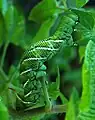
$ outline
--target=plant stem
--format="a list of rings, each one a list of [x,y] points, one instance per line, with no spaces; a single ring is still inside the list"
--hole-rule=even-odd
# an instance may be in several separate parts
[[[34,116],[44,114],[52,114],[59,113],[63,113],[67,111],[67,104],[63,105],[56,105],[53,107],[52,108],[50,111],[45,111],[47,110],[43,107],[34,109],[27,111],[19,111],[19,112],[15,110],[11,109],[9,109],[9,112],[12,117],[14,117],[14,120],[19,120],[17,119],[22,120],[24,120],[30,118],[30,119]]]
[[[60,78],[59,67],[57,65],[57,76],[56,80],[57,90],[61,89],[60,88]]]
[[[5,44],[2,56],[1,61],[1,68],[3,68],[5,58],[7,50],[9,43],[9,42],[8,40]]]
[[[66,10],[67,8],[66,0],[62,0],[63,4],[65,8]]]
[[[52,106],[50,99],[49,101],[49,96],[47,88],[46,83],[45,84],[46,78],[44,76],[41,81],[42,83],[44,95],[45,96],[46,106],[45,107],[48,112],[51,108]]]

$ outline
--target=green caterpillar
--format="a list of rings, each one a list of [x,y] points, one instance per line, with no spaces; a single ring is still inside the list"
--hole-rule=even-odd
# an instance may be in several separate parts
[[[88,43],[87,47],[86,48],[85,56],[83,72],[83,90],[80,106],[80,110],[78,118],[78,120],[95,120],[95,44],[94,42],[90,40]]]
[[[23,94],[18,95],[19,102],[21,102],[22,106],[22,108],[26,109],[31,108],[31,109],[39,107],[45,106],[46,102],[46,99],[44,90],[48,91],[45,89],[43,89],[43,85],[46,87],[45,81],[42,85],[42,81],[40,78],[46,75],[46,68],[44,64],[44,62],[48,60],[54,56],[61,48],[61,47],[72,46],[73,44],[73,40],[72,36],[73,28],[75,25],[78,18],[75,14],[70,13],[62,16],[58,27],[56,31],[53,36],[51,36],[48,38],[40,41],[36,43],[27,50],[24,54],[21,61],[20,66],[20,83],[24,91]],[[48,97],[48,94],[47,95]]]

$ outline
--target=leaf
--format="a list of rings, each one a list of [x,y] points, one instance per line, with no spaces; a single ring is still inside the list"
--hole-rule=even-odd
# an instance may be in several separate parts
[[[58,89],[57,91],[57,86],[56,82],[51,82],[53,83],[49,84],[48,93],[49,91],[49,96],[54,100],[56,100],[59,95],[60,95],[60,91]]]
[[[72,120],[76,120],[76,119],[78,112],[78,103],[77,103],[79,99],[78,93],[76,89],[74,88],[73,87],[73,91],[71,95],[70,100],[68,104],[68,109],[66,115],[65,120],[71,120],[71,116],[72,118]]]
[[[19,82],[18,77],[19,79],[19,71],[16,67],[12,65],[9,70],[8,77],[10,81],[13,85],[18,86]]]
[[[78,15],[80,24],[84,26],[86,29],[91,30],[93,29],[94,25],[94,18],[91,12],[89,11],[87,11],[83,9],[73,9],[72,11],[76,13]]]
[[[95,42],[95,38],[94,40],[95,36],[95,34],[94,30],[95,32],[94,28],[91,30],[83,26],[82,24],[78,23],[78,24],[75,29],[74,35],[74,39],[79,46],[85,47],[87,44],[89,40],[91,40]]]
[[[67,104],[68,102],[67,98],[60,92],[60,98],[62,102],[62,104]]]
[[[0,94],[3,92],[6,85],[6,81],[4,81],[1,77],[0,75]]]
[[[25,35],[24,30],[25,32],[24,25],[24,17],[17,11],[15,7],[11,4],[11,5],[8,6],[8,9],[4,17],[7,30],[7,40],[9,40],[9,41],[14,43],[15,44],[19,44],[20,45],[21,44],[21,40],[25,41],[24,40],[24,33]]]
[[[80,110],[82,111],[86,110],[89,106],[90,100],[90,87],[89,89],[90,85],[89,87],[90,81],[90,73],[87,68],[86,64],[84,62],[82,69],[82,80],[83,88],[81,100],[80,105]]]
[[[31,120],[40,120],[44,118],[45,114],[39,114],[41,115],[34,116],[33,115]]]
[[[8,1],[6,0],[0,0],[0,11],[4,16],[6,12],[8,7]]]
[[[0,13],[0,47],[3,43],[6,35],[6,30],[5,25],[4,18],[1,12]]]
[[[37,42],[44,39],[48,37],[50,32],[50,28],[51,28],[55,21],[55,18],[57,17],[51,17],[53,18],[49,18],[43,22],[35,37],[33,38],[33,42]]]
[[[48,18],[53,16],[63,11],[58,8],[57,7],[57,2],[54,0],[44,0],[38,4],[33,8],[31,12],[30,11],[29,20],[30,20],[34,21],[38,23],[42,23],[43,21],[48,19]]]
[[[95,43],[91,40],[90,40],[87,45],[85,53],[85,57],[83,67],[82,82],[83,86],[82,95],[79,108],[80,112],[78,117],[81,119],[86,120],[86,119],[90,120],[94,120],[95,119],[95,115],[94,113],[95,109],[93,109],[95,105],[93,101],[94,101],[95,97],[94,96],[95,87],[94,86],[95,78],[94,74],[95,76],[95,53],[94,55],[95,51]]]
[[[85,47],[84,46],[80,46],[79,48],[79,52],[80,62],[81,62],[85,54]]]
[[[67,6],[70,8],[80,8],[84,6],[89,0],[67,0]]]
[[[3,120],[9,120],[9,116],[8,111],[2,100],[1,96],[0,98],[0,119]]]
[[[51,82],[53,83],[49,84],[49,90],[48,88],[49,94],[53,100],[56,100],[58,96],[60,96],[61,95],[60,90],[60,78],[59,67],[57,65],[57,75],[56,82]],[[65,100],[65,99],[64,98],[64,100]]]

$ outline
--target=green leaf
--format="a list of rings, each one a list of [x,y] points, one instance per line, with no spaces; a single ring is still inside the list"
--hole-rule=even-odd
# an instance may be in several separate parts
[[[84,6],[89,0],[67,0],[67,6],[70,8],[80,8]]]
[[[94,25],[94,18],[91,12],[89,11],[87,11],[83,9],[73,9],[72,11],[76,13],[78,15],[80,24],[84,26],[86,29],[91,30],[93,29]]]
[[[0,0],[0,13],[1,11],[4,16],[6,12],[8,7],[8,1],[6,0]]]
[[[6,107],[2,101],[2,98],[0,96],[0,119],[3,120],[9,120],[9,116],[8,111]]]
[[[0,94],[3,92],[6,85],[6,81],[4,81],[1,77],[0,75]]]
[[[32,10],[29,16],[29,19],[38,23],[42,23],[43,21],[48,19],[48,18],[53,16],[63,11],[61,10],[57,7],[57,3],[56,0],[43,0],[43,1],[36,5]]]
[[[33,115],[31,120],[42,120],[40,119],[44,118],[45,115],[43,114],[39,114],[41,115],[34,116]]]
[[[91,95],[90,91],[91,93],[90,89],[90,85],[89,87],[90,81],[90,71],[88,71],[86,64],[83,64],[82,71],[82,80],[83,88],[81,100],[80,105],[80,110],[83,111],[88,109],[89,108],[90,98],[90,93]]]
[[[68,102],[67,98],[60,92],[60,98],[62,102],[62,104],[67,104]]]
[[[49,96],[54,100],[56,100],[59,95],[60,95],[60,91],[58,89],[57,91],[57,86],[56,82],[53,82],[49,84],[48,93],[49,91]]]
[[[94,113],[95,109],[93,109],[95,105],[92,103],[94,103],[93,101],[95,98],[94,94],[95,86],[94,88],[95,75],[94,77],[95,73],[95,53],[94,55],[95,51],[95,44],[94,42],[90,40],[87,45],[85,53],[85,57],[83,66],[82,75],[82,84],[83,84],[82,88],[83,88],[82,92],[82,96],[81,98],[79,110],[80,112],[78,117],[80,118],[79,120],[81,119],[85,120],[83,119],[88,120],[93,120],[95,119],[95,115]]]
[[[73,92],[72,92],[68,106],[68,110],[67,111],[65,120],[70,120],[73,119],[71,120],[76,120],[78,112],[78,102],[79,98],[77,90],[74,88],[73,87]]]
[[[8,9],[4,17],[7,30],[7,40],[8,40],[13,43],[17,45],[21,45],[21,41],[23,40],[24,42],[24,36],[25,38],[24,33],[25,35],[24,30],[25,32],[24,26],[25,28],[24,23],[24,18],[11,3],[8,7]]]
[[[0,13],[0,46],[3,44],[5,36],[6,36],[6,31],[5,27],[4,18],[1,12]]]
[[[13,85],[18,86],[19,82],[18,77],[19,79],[19,71],[16,67],[12,65],[9,70],[8,77],[10,81]]]
[[[49,94],[53,100],[56,100],[59,95],[60,97],[61,92],[60,94],[60,78],[59,67],[57,65],[57,75],[56,82],[51,82],[53,83],[49,84],[49,90],[48,88]]]
[[[55,21],[56,17],[51,17],[53,18],[49,18],[43,22],[35,37],[34,37],[32,41],[35,42],[37,42],[46,38],[49,36],[50,30]]]
[[[95,38],[94,40],[95,36],[95,32],[94,27],[90,29],[87,27],[87,28],[80,23],[78,23],[75,28],[74,37],[73,37],[76,42],[79,46],[84,46],[84,48],[87,44],[89,40],[91,40],[95,42]]]
[[[86,47],[83,46],[79,47],[79,52],[80,62],[81,62],[85,54],[85,48]]]

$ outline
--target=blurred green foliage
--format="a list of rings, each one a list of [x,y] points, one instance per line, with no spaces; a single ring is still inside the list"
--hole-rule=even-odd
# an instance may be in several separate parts
[[[78,47],[71,47],[73,48],[68,47],[63,49],[54,57],[50,60],[45,63],[48,69],[47,70],[48,77],[49,83],[49,93],[53,100],[56,100],[52,103],[55,104],[63,104],[68,103],[69,105],[67,114],[65,119],[67,120],[71,120],[71,116],[72,116],[72,120],[76,120],[76,108],[78,107],[76,101],[79,101],[78,94],[81,95],[82,88],[82,84],[81,80],[85,78],[81,75],[81,70],[85,53],[85,48],[87,44],[90,39],[95,42],[94,35],[95,37],[95,12],[92,8],[91,10],[80,9],[89,1],[87,0],[43,0],[40,2],[35,6],[33,8],[30,12],[28,18],[28,22],[26,22],[26,19],[23,13],[17,9],[12,0],[0,0],[0,96],[2,97],[2,101],[0,101],[0,119],[3,120],[8,120],[8,113],[7,109],[11,107],[11,108],[15,109],[16,103],[16,98],[15,91],[18,92],[24,91],[20,89],[19,78],[19,65],[20,59],[23,54],[23,52],[36,42],[48,37],[53,34],[56,29],[57,26],[60,13],[63,13],[69,9],[73,12],[78,15],[79,19],[78,23],[75,28],[72,36],[77,45],[78,43]],[[33,116],[32,120],[38,120],[42,119],[47,120],[57,120],[59,119],[59,115],[54,114],[56,115],[47,115]],[[73,87],[77,88],[73,90],[72,95],[71,93]],[[68,99],[69,99],[70,98],[69,104],[67,100]],[[59,83],[60,87],[58,89],[58,85]],[[59,69],[58,71],[57,67],[58,65]],[[57,82],[60,81],[60,83]]]

